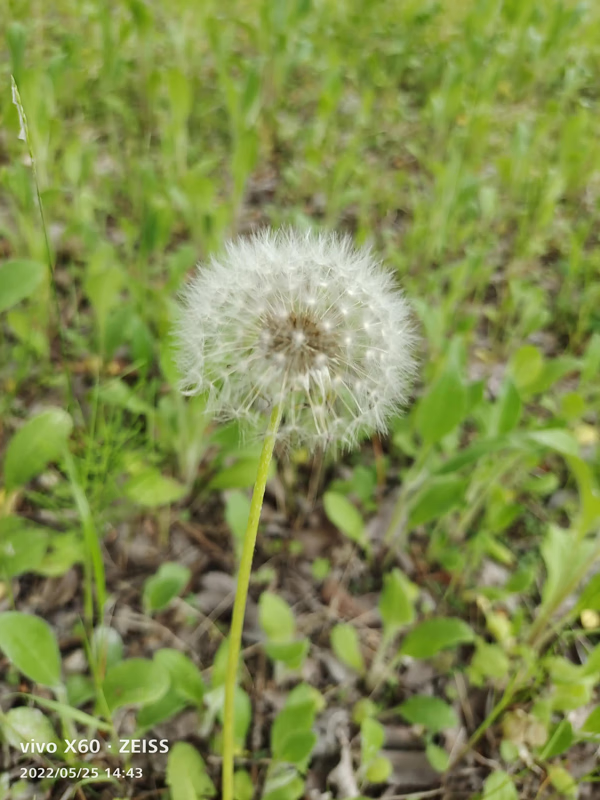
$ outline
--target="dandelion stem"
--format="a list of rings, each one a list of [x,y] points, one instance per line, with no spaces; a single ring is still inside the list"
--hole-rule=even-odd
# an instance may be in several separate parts
[[[248,522],[244,538],[239,570],[229,638],[229,644],[225,691],[223,739],[222,791],[222,800],[233,800],[235,701],[238,665],[245,611],[254,552],[269,467],[272,457],[277,431],[281,422],[282,404],[280,403],[273,408],[263,445],[259,463],[257,476],[253,491]]]

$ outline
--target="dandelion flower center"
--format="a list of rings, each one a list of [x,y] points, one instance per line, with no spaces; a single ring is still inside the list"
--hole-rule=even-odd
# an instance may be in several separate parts
[[[327,330],[309,312],[301,313],[292,310],[284,321],[269,315],[264,316],[259,323],[268,334],[268,338],[263,339],[264,354],[267,361],[271,355],[283,355],[290,375],[309,373],[313,370],[325,366],[330,357],[334,359],[339,349],[336,335],[331,330]]]

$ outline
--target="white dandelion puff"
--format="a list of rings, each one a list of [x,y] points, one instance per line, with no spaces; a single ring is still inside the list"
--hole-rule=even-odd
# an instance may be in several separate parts
[[[383,433],[391,416],[406,403],[415,367],[415,338],[408,303],[368,248],[355,249],[349,237],[284,229],[276,232],[268,230],[226,244],[224,255],[201,266],[183,293],[177,332],[183,392],[190,394],[207,393],[209,410],[220,419],[239,419],[257,428],[270,408],[279,403],[283,412],[277,438],[289,444],[351,447],[361,438],[374,432]]]

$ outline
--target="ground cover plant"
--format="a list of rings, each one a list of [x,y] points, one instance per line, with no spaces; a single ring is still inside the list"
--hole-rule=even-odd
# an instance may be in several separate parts
[[[261,446],[207,412],[205,396],[182,397],[172,338],[178,292],[199,261],[219,252],[227,239],[269,226],[349,234],[358,247],[368,242],[407,292],[421,337],[419,378],[408,412],[350,454],[333,454],[302,446],[273,454],[251,579],[235,703],[235,800],[368,797],[515,798],[594,798],[598,792],[600,631],[598,418],[600,357],[600,283],[598,279],[600,8],[576,2],[309,2],[156,3],[133,0],[111,4],[4,0],[0,94],[0,785],[6,798],[219,797],[228,631],[237,573]],[[12,74],[27,118],[27,132],[10,84]]]

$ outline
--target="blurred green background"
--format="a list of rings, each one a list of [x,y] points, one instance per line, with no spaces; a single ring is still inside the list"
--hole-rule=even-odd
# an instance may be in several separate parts
[[[598,429],[600,354],[600,4],[564,0],[444,1],[260,0],[144,2],[1,0],[0,96],[0,436],[5,488],[0,489],[0,541],[4,540],[4,605],[19,609],[27,596],[23,575],[57,578],[81,563],[82,616],[91,627],[117,589],[107,578],[103,538],[117,526],[151,518],[165,554],[173,524],[212,520],[222,535],[239,537],[256,468],[257,448],[238,445],[235,429],[212,429],[200,399],[180,398],[172,355],[171,329],[177,291],[196,262],[218,250],[226,239],[270,223],[349,231],[359,244],[368,240],[396,274],[414,308],[422,334],[422,377],[411,413],[394,423],[389,441],[346,458],[343,470],[329,464],[320,489],[329,493],[323,517],[355,543],[364,566],[354,590],[380,592],[384,568],[399,565],[397,546],[410,547],[420,585],[431,592],[439,615],[461,617],[477,631],[475,658],[436,666],[443,677],[463,667],[472,686],[489,688],[509,708],[515,695],[545,730],[543,744],[522,740],[546,770],[533,789],[522,751],[504,750],[521,797],[547,797],[539,787],[576,796],[560,757],[600,732],[598,713],[584,736],[568,714],[594,712],[600,584],[588,571],[598,560]],[[294,519],[296,495],[307,493],[309,453],[297,453],[287,469],[288,519]],[[27,118],[45,220],[40,221],[28,143],[19,139],[19,114],[10,94],[13,74]],[[369,541],[365,521],[379,518],[387,501],[394,509],[385,553]],[[312,574],[316,588],[336,565],[326,551]],[[302,543],[264,545],[302,559]],[[37,530],[35,547],[21,536],[24,523]],[[491,585],[483,567],[491,563],[502,570]],[[566,746],[546,748],[567,726]],[[401,699],[392,693],[380,707],[390,708]],[[277,570],[264,580],[276,589]],[[43,604],[26,608],[47,617]],[[54,272],[48,270],[46,231]]]

